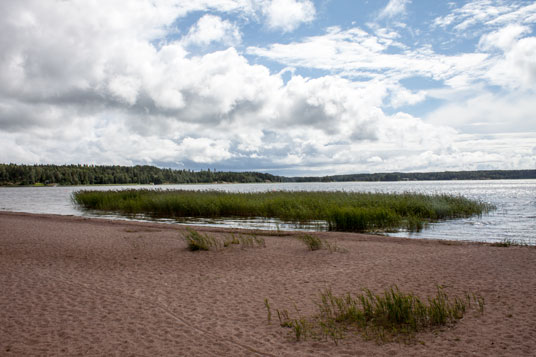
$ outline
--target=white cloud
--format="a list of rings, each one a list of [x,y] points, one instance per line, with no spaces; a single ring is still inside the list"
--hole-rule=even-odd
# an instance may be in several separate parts
[[[195,25],[191,27],[187,35],[180,41],[186,46],[191,45],[206,46],[214,42],[222,43],[227,46],[235,46],[241,42],[241,34],[238,26],[232,23],[227,20],[223,20],[217,16],[206,14],[198,20],[198,21]]]
[[[466,31],[470,28],[476,25],[495,26],[499,25],[536,23],[536,3],[525,5],[526,2],[508,2],[493,0],[474,0],[466,4],[460,8],[456,8],[447,15],[435,18],[433,22],[434,26],[445,28],[452,27],[452,29],[464,35],[477,35],[483,31],[481,28],[479,31]]]
[[[405,77],[418,76],[424,76],[443,80],[452,78],[463,74],[470,79],[480,78],[482,69],[487,65],[485,61],[488,55],[483,53],[471,53],[447,56],[435,53],[428,47],[424,47],[413,50],[407,50],[402,53],[388,51],[391,44],[359,28],[354,28],[343,30],[337,27],[331,27],[323,35],[304,38],[301,42],[296,42],[285,44],[273,44],[266,48],[252,47],[247,48],[247,53],[275,60],[288,66],[322,69],[328,71],[336,71],[347,77],[361,77],[366,74],[372,78],[382,79],[387,77],[391,80],[397,80]]]
[[[128,104],[132,105],[136,102],[138,95],[140,87],[140,82],[138,79],[126,76],[118,76],[109,80],[108,86],[110,93]]]
[[[309,0],[266,0],[262,2],[262,11],[267,20],[267,24],[269,28],[286,32],[292,31],[303,23],[311,22],[315,18],[316,12],[314,4]]]
[[[517,40],[510,39],[507,43],[501,43],[505,46],[503,55],[493,64],[485,75],[493,84],[516,89],[532,91],[534,93],[536,89],[536,37],[528,37]]]
[[[529,94],[521,95],[518,93],[511,95],[495,95],[491,93],[484,93],[464,100],[454,101],[441,107],[427,115],[427,121],[433,123],[447,125],[460,130],[466,133],[482,134],[512,132],[536,132],[536,120],[534,120],[534,104],[536,101],[536,94]]]
[[[522,168],[530,164],[534,143],[526,150],[503,149],[506,144],[514,146],[519,137],[496,137],[486,141],[486,147],[477,152],[467,143],[483,139],[477,136],[493,127],[514,127],[535,131],[530,118],[533,95],[535,46],[533,37],[527,37],[523,27],[508,27],[482,37],[480,50],[489,52],[440,56],[429,47],[413,48],[401,44],[401,34],[381,28],[369,33],[359,28],[328,28],[325,34],[288,43],[249,48],[246,53],[278,61],[296,70],[274,72],[233,48],[242,39],[238,24],[259,20],[256,16],[265,16],[270,29],[287,32],[315,19],[315,9],[312,1],[279,1],[255,3],[248,0],[175,1],[169,0],[94,3],[85,1],[58,2],[53,8],[41,1],[0,2],[0,39],[0,161],[34,163],[81,163],[118,164],[155,163],[168,165],[220,163],[234,168],[255,169],[298,167],[319,172],[413,170],[417,168],[472,167],[471,161],[498,167],[511,155]],[[399,80],[413,76],[429,77],[443,84],[463,99],[457,106],[444,106],[424,120],[405,113],[385,114],[382,108],[394,109],[418,103],[429,96],[446,96],[436,91],[404,88]],[[511,96],[485,96],[483,81],[504,86],[521,83]],[[182,38],[175,26],[186,15],[197,11],[203,13],[198,20]],[[452,116],[466,120],[475,130],[471,139],[461,136],[464,124],[448,121]],[[326,70],[325,75],[310,78],[297,74],[301,68]],[[226,49],[194,55],[189,51],[198,47],[210,48],[216,44],[224,44]],[[478,117],[491,117],[486,125],[478,125]],[[499,124],[501,118],[510,118],[510,123]]]
[[[393,18],[393,17],[405,15],[406,11],[406,6],[411,3],[411,0],[389,0],[388,4],[380,11],[378,18],[382,19],[383,18]]]
[[[413,105],[423,101],[426,99],[426,95],[425,91],[421,91],[413,92],[401,86],[396,86],[392,91],[390,101],[390,105],[394,108],[398,108],[407,105]]]
[[[516,24],[511,24],[496,31],[484,34],[480,39],[478,47],[483,50],[491,50],[495,48],[506,50],[510,49],[515,43],[521,35],[531,32],[530,28]]]

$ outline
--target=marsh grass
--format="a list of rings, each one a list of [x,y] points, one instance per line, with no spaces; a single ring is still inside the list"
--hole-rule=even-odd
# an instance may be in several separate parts
[[[187,228],[187,233],[183,234],[183,238],[187,244],[189,250],[194,251],[207,251],[213,249],[219,249],[222,247],[222,243],[214,237],[210,236],[206,234],[199,233],[199,232],[190,228]]]
[[[526,247],[531,246],[527,243],[519,240],[510,239],[506,238],[501,241],[493,243],[491,243],[491,246],[498,247],[502,247],[521,246]]]
[[[484,310],[484,299],[477,295],[466,294],[465,298],[449,298],[442,288],[438,286],[436,295],[431,297],[424,301],[411,293],[403,293],[395,286],[378,295],[366,289],[362,293],[355,296],[348,294],[338,296],[333,294],[331,290],[322,291],[317,305],[317,314],[307,320],[302,317],[292,318],[287,310],[276,310],[281,326],[291,328],[297,340],[301,340],[309,338],[318,339],[328,339],[337,344],[345,335],[349,331],[359,331],[365,339],[373,339],[380,343],[391,341],[413,342],[417,332],[430,328],[452,324],[463,317],[468,307],[474,306],[478,313],[482,314]]]
[[[323,249],[327,250],[331,253],[336,252],[347,252],[346,248],[339,247],[335,242],[329,242],[326,240],[311,234],[302,234],[297,237],[297,239],[303,242],[307,247],[310,251],[314,251]]]
[[[192,251],[200,251],[219,250],[233,246],[237,246],[243,249],[250,248],[266,248],[265,239],[254,234],[246,235],[239,234],[239,235],[232,234],[224,238],[219,238],[206,234],[201,233],[191,228],[186,228],[186,233],[183,233],[183,238],[187,244],[188,249]]]
[[[324,245],[323,241],[318,237],[310,234],[305,234],[298,236],[298,240],[302,241],[308,248],[309,250],[313,251],[323,249]]]
[[[366,232],[393,231],[401,229],[419,231],[429,222],[479,215],[492,209],[493,206],[459,196],[418,194],[414,193],[393,194],[383,193],[335,192],[279,191],[255,193],[235,193],[216,191],[169,190],[123,190],[119,191],[78,191],[73,194],[73,201],[87,209],[111,211],[129,215],[136,214],[145,214],[149,216],[174,218],[189,217],[256,217],[273,218],[298,224],[315,221],[325,221],[330,230],[339,231]]]

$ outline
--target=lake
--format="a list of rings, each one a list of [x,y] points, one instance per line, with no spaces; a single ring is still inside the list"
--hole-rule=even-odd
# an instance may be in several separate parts
[[[107,214],[81,210],[71,200],[71,194],[76,191],[85,189],[96,190],[113,190],[146,188],[155,189],[221,190],[233,192],[257,192],[277,190],[328,191],[370,192],[416,192],[430,194],[440,193],[459,195],[493,204],[498,209],[480,217],[460,219],[430,224],[425,230],[416,233],[406,232],[389,233],[391,236],[492,242],[511,240],[534,245],[536,241],[536,180],[487,180],[485,181],[429,181],[302,183],[223,184],[140,186],[69,186],[47,187],[0,187],[0,210],[7,211],[69,215],[105,218],[139,220],[143,221],[152,219],[142,216],[126,217],[115,214]],[[322,229],[322,222],[300,227],[275,220],[249,219],[203,220],[186,220],[178,221],[160,218],[158,221],[177,224],[191,223],[214,226],[242,228],[277,229],[298,229],[307,230]]]

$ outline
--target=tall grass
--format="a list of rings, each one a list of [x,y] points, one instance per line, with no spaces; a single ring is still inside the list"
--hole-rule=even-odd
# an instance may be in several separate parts
[[[78,191],[73,194],[73,201],[87,209],[113,211],[124,214],[145,214],[156,217],[264,217],[296,222],[326,221],[330,230],[362,232],[367,231],[380,231],[404,229],[417,231],[422,229],[426,222],[479,215],[492,209],[490,205],[459,196],[439,195],[430,195],[411,193],[396,194],[378,193],[282,191],[255,193],[233,193],[216,191],[168,190],[123,190],[119,191]]]
[[[182,233],[182,237],[190,251],[199,251],[220,250],[235,245],[242,249],[251,248],[265,248],[266,244],[264,238],[256,236],[255,234],[244,235],[240,234],[237,237],[234,233],[224,238],[217,238],[208,234],[204,234],[190,228],[186,228],[186,232]]]
[[[381,342],[392,340],[410,340],[414,337],[415,333],[431,327],[451,324],[462,318],[467,308],[471,306],[471,300],[477,303],[476,309],[482,315],[484,307],[484,299],[479,296],[466,294],[465,298],[449,298],[442,288],[438,287],[436,295],[431,297],[424,301],[411,293],[403,293],[395,286],[379,294],[375,294],[366,288],[362,294],[354,295],[348,294],[338,296],[333,294],[331,290],[321,291],[320,300],[317,304],[318,313],[310,318],[291,318],[287,310],[280,311],[276,310],[281,326],[292,328],[297,340],[309,338],[331,339],[336,343],[344,336],[344,332],[348,330],[358,330],[367,338],[373,338]],[[268,302],[265,298],[265,305],[269,306]],[[271,309],[269,315],[271,319]]]

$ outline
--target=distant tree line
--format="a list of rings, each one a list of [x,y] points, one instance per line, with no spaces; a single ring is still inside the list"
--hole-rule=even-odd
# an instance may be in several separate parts
[[[242,183],[269,182],[280,182],[281,178],[270,174],[251,172],[220,172],[208,170],[199,171],[162,169],[152,166],[135,166],[131,167],[123,166],[64,165],[30,165],[0,164],[0,185],[31,185],[40,184],[49,185],[53,184],[62,185],[124,184],[176,184],[199,183],[231,182]]]
[[[316,182],[320,181],[325,182],[365,181],[409,181],[452,180],[487,180],[510,179],[536,179],[536,170],[482,170],[480,171],[453,171],[437,172],[415,173],[387,173],[359,174],[339,175],[319,177],[301,177],[293,178],[297,182]]]
[[[0,164],[0,185],[54,185],[136,184],[175,184],[228,182],[233,183],[291,182],[333,182],[356,181],[398,181],[429,180],[478,180],[511,179],[536,179],[536,170],[498,170],[476,171],[456,171],[421,173],[386,173],[339,175],[319,177],[286,177],[256,172],[223,172],[208,169],[199,171],[185,170],[163,169],[152,166],[127,166],[63,165],[32,165]]]

